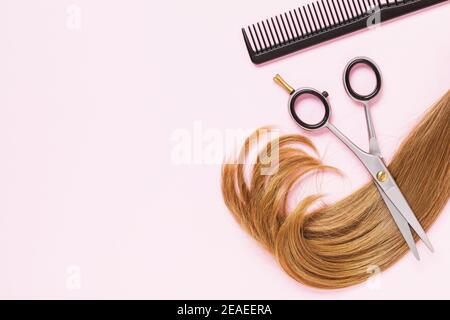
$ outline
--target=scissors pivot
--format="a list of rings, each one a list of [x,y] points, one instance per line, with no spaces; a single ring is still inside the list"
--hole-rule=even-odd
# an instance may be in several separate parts
[[[379,171],[376,176],[378,180],[378,181],[382,182],[386,182],[388,180],[388,176],[386,172],[384,171]]]

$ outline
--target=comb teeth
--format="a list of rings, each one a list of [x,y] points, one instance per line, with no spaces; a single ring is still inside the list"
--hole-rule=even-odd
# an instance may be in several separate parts
[[[349,33],[365,28],[373,23],[373,15],[376,9],[380,11],[380,22],[389,20],[403,15],[448,0],[319,0],[256,23],[242,29],[245,42],[252,61],[257,64],[269,61],[294,52]]]

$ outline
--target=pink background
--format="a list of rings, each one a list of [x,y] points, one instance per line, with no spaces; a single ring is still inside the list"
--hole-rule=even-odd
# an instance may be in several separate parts
[[[220,134],[227,130],[250,129],[270,124],[279,125],[284,133],[303,132],[292,123],[286,109],[287,95],[270,80],[278,72],[296,86],[312,86],[329,92],[334,113],[331,121],[361,145],[366,146],[366,135],[362,109],[347,97],[341,83],[341,75],[346,62],[357,55],[371,56],[382,69],[384,80],[383,92],[372,110],[382,149],[388,160],[428,106],[450,88],[450,6],[445,4],[388,24],[374,30],[362,32],[260,67],[251,64],[241,38],[240,27],[297,6],[305,0],[265,1],[137,1],[80,0],[76,1],[44,1],[2,0],[0,5],[0,298],[210,298],[271,299],[450,298],[450,220],[448,207],[428,234],[437,252],[431,255],[420,242],[421,263],[416,262],[410,254],[372,283],[333,292],[310,289],[291,280],[268,254],[238,227],[223,204],[219,187],[220,167],[218,163],[178,164],[173,161],[174,133],[184,129],[192,133],[196,124]],[[361,165],[332,135],[324,133],[312,136],[327,164],[335,165],[347,174],[345,178],[324,177],[320,189],[329,194],[327,201],[340,198],[370,180]],[[316,191],[312,183],[304,192]]]

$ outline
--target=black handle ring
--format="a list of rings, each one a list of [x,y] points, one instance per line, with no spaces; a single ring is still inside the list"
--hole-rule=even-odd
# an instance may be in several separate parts
[[[292,118],[303,128],[307,130],[316,130],[324,127],[327,123],[330,116],[330,107],[327,100],[325,96],[319,92],[313,89],[305,88],[306,89],[301,89],[294,92],[290,100],[289,107]],[[296,112],[295,107],[295,103],[301,96],[306,94],[310,94],[320,99],[325,109],[325,113],[323,119],[319,122],[315,124],[309,124],[301,120]]]
[[[375,63],[367,58],[357,58],[350,62],[347,67],[345,71],[344,78],[346,88],[348,93],[355,99],[361,101],[368,101],[372,99],[380,92],[382,83],[381,73]],[[373,92],[367,95],[361,95],[354,91],[351,86],[350,79],[350,74],[352,69],[359,64],[364,64],[370,67],[375,74],[376,78],[376,87]]]

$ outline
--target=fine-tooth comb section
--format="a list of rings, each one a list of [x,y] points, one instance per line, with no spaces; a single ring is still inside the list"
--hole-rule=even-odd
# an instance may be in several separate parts
[[[297,8],[284,13],[261,21],[242,29],[244,40],[253,63],[260,64],[318,44],[370,26],[374,24],[389,20],[449,0],[319,0]]]

